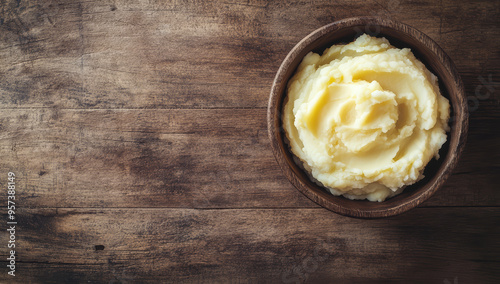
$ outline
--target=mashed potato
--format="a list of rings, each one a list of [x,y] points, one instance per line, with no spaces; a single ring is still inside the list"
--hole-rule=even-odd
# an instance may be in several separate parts
[[[371,201],[382,201],[402,191],[405,186],[413,184],[423,177],[422,172],[433,156],[438,159],[438,151],[446,141],[450,106],[448,100],[440,94],[436,77],[417,59],[408,48],[400,49],[394,47],[384,38],[376,38],[365,34],[347,45],[334,45],[324,51],[323,56],[312,52],[307,54],[289,83],[282,116],[283,124],[292,152],[301,160],[303,166],[315,180],[335,195],[342,195],[351,199],[367,199]]]

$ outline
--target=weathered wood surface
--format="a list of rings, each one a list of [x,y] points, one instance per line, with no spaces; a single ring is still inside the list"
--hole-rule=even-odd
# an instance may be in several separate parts
[[[381,282],[442,283],[457,278],[459,283],[498,283],[500,270],[498,263],[500,229],[497,224],[500,214],[498,208],[419,208],[400,216],[374,220],[363,220],[340,216],[322,208],[298,209],[225,209],[207,210],[185,209],[60,209],[19,210],[26,229],[19,232],[19,244],[27,253],[20,255],[19,275],[28,280],[60,281],[63,277],[69,281],[84,283],[117,281],[139,283],[150,281],[168,280],[173,283],[194,282],[290,283],[305,280],[311,283],[324,283]]]
[[[160,207],[204,208],[317,207],[294,188],[284,176],[274,159],[266,132],[266,109],[170,110],[61,110],[44,108],[34,110],[18,109],[0,112],[0,123],[4,130],[0,137],[0,148],[7,158],[0,168],[5,174],[10,169],[16,170],[19,176],[18,187],[25,189],[19,193],[25,207]],[[488,137],[498,122],[494,120],[483,120],[482,125],[473,125],[467,148],[455,173],[441,190],[422,206],[500,206],[500,198],[496,176],[500,167],[498,154],[499,136]]]
[[[66,0],[34,1],[4,1],[1,14],[0,53],[2,60],[0,68],[3,107],[48,107],[53,106],[67,108],[199,108],[266,107],[271,82],[278,67],[288,52],[297,42],[316,28],[341,18],[364,15],[380,15],[402,21],[419,29],[438,42],[456,63],[469,93],[473,94],[476,86],[481,84],[477,76],[493,74],[495,83],[499,81],[498,47],[500,42],[499,20],[497,16],[500,12],[498,1],[409,1],[397,0],[384,3],[372,1],[328,1],[315,3],[287,1],[206,1],[145,1],[70,1]],[[481,104],[482,111],[491,110],[483,116],[498,116],[498,112],[490,105],[498,102],[491,99]]]
[[[137,1],[1,0],[0,11],[0,183],[3,189],[8,170],[17,173],[19,226],[17,278],[7,276],[5,214],[0,221],[0,281],[21,283],[94,282],[100,283],[185,282],[273,282],[298,280],[313,283],[330,279],[339,282],[378,282],[402,281],[440,283],[498,283],[500,258],[498,222],[500,197],[498,193],[500,124],[500,1],[360,1]],[[363,15],[380,15],[412,25],[434,39],[455,61],[472,105],[468,144],[457,168],[444,187],[419,208],[392,219],[360,220],[338,216],[312,203],[289,184],[273,158],[266,132],[266,106],[273,76],[289,50],[308,33],[337,19]],[[332,253],[323,261],[323,252]],[[2,192],[0,206],[6,203]]]

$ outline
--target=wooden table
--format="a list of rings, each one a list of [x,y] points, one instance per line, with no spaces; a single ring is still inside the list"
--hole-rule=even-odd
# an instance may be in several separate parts
[[[500,2],[487,0],[467,1],[331,1],[300,2],[232,1],[78,1],[60,0],[38,1],[2,0],[0,7],[0,176],[1,188],[0,283],[103,283],[186,282],[319,283],[386,282],[447,283],[497,283],[500,279],[500,196],[498,187],[500,132]],[[323,209],[299,193],[283,175],[272,154],[266,130],[266,106],[273,77],[288,51],[304,36],[319,27],[339,19],[361,15],[382,16],[412,25],[434,39],[454,60],[470,97],[470,135],[461,161],[446,185],[423,205],[400,216],[373,220],[347,218]],[[15,277],[8,275],[7,188],[9,171],[16,175]]]

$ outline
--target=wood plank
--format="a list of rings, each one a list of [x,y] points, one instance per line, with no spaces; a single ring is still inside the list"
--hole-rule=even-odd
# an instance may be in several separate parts
[[[294,188],[284,177],[273,156],[267,135],[265,109],[161,110],[69,110],[47,109],[11,109],[0,112],[0,151],[2,159],[0,175],[13,170],[18,176],[19,195],[27,207],[153,207],[216,208],[259,208],[318,207]],[[500,134],[497,130],[498,119],[475,119],[471,124],[469,141],[459,165],[444,187],[423,206],[500,206],[500,199],[496,180],[500,168],[499,157]]]
[[[101,110],[95,111],[42,109],[38,110],[13,110],[9,113],[1,112],[4,130],[1,134],[0,147],[3,157],[2,172],[13,171],[19,175],[18,186],[25,189],[21,194],[35,207],[147,207],[151,206],[184,207],[214,207],[225,206],[259,207],[279,204],[276,199],[307,206],[310,202],[297,192],[281,174],[269,147],[265,119],[265,110]]]
[[[486,0],[460,3],[451,0],[437,1],[391,1],[387,3],[376,1],[317,1],[312,5],[290,2],[236,1],[186,2],[141,1],[135,4],[127,0],[78,2],[65,0],[12,2],[0,7],[0,107],[118,108],[198,108],[265,107],[274,75],[289,50],[301,39],[315,29],[338,19],[360,15],[382,16],[402,21],[419,29],[437,41],[456,63],[472,96],[475,88],[479,83],[478,76],[493,76],[494,82],[499,82],[500,53],[496,52],[500,43],[499,15],[500,7],[497,2]],[[498,117],[498,97],[494,110],[488,113]]]
[[[303,209],[196,210],[189,209],[18,209],[19,226],[16,232],[18,266],[15,282],[59,283],[73,280],[79,282],[154,282],[161,279],[170,283],[189,282],[219,283],[226,282],[261,283],[297,283],[306,279],[310,283],[395,282],[444,283],[458,279],[458,283],[497,283],[500,279],[499,261],[500,251],[499,208],[418,208],[400,216],[383,219],[363,220],[340,216],[321,208]],[[2,249],[0,263],[6,267],[6,253]],[[0,280],[13,279],[5,273],[0,273]],[[6,234],[2,234],[0,241],[6,243]]]

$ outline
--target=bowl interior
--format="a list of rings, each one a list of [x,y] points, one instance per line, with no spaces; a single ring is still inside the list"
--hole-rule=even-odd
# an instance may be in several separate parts
[[[376,18],[355,18],[334,23],[319,29],[311,34],[303,40],[292,50],[283,63],[276,77],[271,94],[268,118],[271,138],[275,155],[284,172],[292,183],[305,195],[322,206],[341,214],[355,217],[372,218],[389,216],[399,214],[416,206],[433,194],[438,187],[442,185],[451,172],[456,163],[464,143],[467,125],[467,107],[463,92],[463,86],[453,64],[443,51],[429,38],[420,32],[406,25]],[[350,200],[341,196],[333,196],[322,187],[311,181],[303,170],[294,163],[292,154],[284,140],[285,134],[283,130],[280,116],[286,94],[287,83],[306,54],[311,51],[321,54],[327,48],[334,44],[351,42],[363,33],[374,36],[387,38],[391,44],[399,48],[409,47],[416,57],[425,64],[430,71],[437,76],[441,93],[450,101],[451,111],[450,128],[447,141],[440,150],[440,160],[432,159],[425,168],[424,172],[425,178],[414,184],[405,188],[402,193],[383,202],[372,202],[364,200]]]

